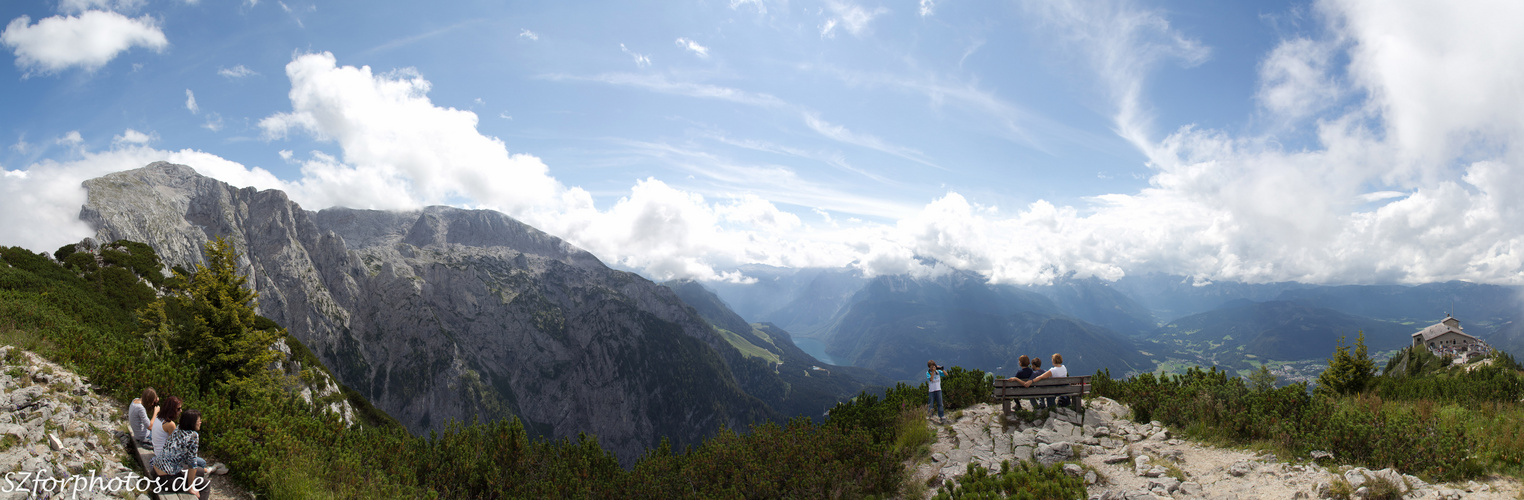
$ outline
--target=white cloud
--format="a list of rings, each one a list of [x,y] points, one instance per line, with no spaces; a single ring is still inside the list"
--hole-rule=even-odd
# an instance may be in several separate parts
[[[115,12],[99,11],[86,11],[77,16],[55,16],[43,19],[32,25],[29,16],[21,16],[11,21],[0,35],[0,44],[11,48],[16,58],[15,65],[28,75],[55,73],[71,67],[80,67],[90,72],[101,67],[121,53],[135,47],[144,47],[158,52],[167,47],[168,41],[153,18],[146,16],[134,19]]]
[[[199,107],[193,93],[190,89],[186,89],[186,101],[185,106],[192,114],[199,114]]]
[[[1288,119],[1294,120],[1320,112],[1334,102],[1343,91],[1337,81],[1329,74],[1331,59],[1337,47],[1327,43],[1320,43],[1304,38],[1282,41],[1260,65],[1261,87],[1256,97],[1265,108]]]
[[[70,146],[76,146],[83,143],[82,135],[77,130],[68,132],[66,134],[55,141],[56,144]]]
[[[131,129],[126,129],[122,135],[114,136],[113,143],[117,145],[143,145],[156,139],[156,135],[147,134]]]
[[[220,114],[215,112],[211,112],[206,115],[206,120],[202,127],[214,132],[220,131],[224,125],[224,121]]]
[[[843,27],[854,36],[860,36],[867,32],[873,19],[889,11],[882,7],[869,10],[848,1],[828,0],[826,4],[832,15],[822,26],[820,31],[823,37],[831,37],[835,28],[839,25]]]
[[[51,251],[64,244],[76,242],[95,233],[78,218],[80,208],[85,202],[86,194],[81,184],[85,180],[118,171],[139,168],[149,163],[162,160],[192,166],[202,173],[241,186],[254,186],[262,189],[287,187],[269,172],[256,168],[251,169],[208,153],[194,150],[164,151],[136,144],[120,143],[111,150],[98,152],[82,151],[77,159],[65,162],[48,160],[32,164],[24,170],[4,170],[0,178],[0,213],[27,215],[23,217],[0,217],[0,245],[22,246],[37,251]]]
[[[218,74],[224,77],[232,79],[238,79],[254,75],[258,75],[258,73],[240,64],[230,68],[221,68],[218,70]]]
[[[620,45],[620,50],[626,54],[631,56],[638,67],[648,67],[651,63],[649,56],[637,53],[629,49],[622,43]]]
[[[709,54],[708,49],[695,41],[687,38],[680,37],[676,39],[675,43],[680,47],[693,53],[701,58],[707,58]]]
[[[919,13],[922,17],[933,15],[935,6],[935,0],[920,0]]]
[[[442,202],[455,197],[466,197],[502,208],[510,214],[523,215],[532,208],[553,205],[562,190],[537,157],[509,153],[503,141],[477,133],[478,115],[469,111],[435,106],[427,97],[431,84],[413,71],[398,71],[383,75],[374,75],[369,67],[338,66],[330,53],[298,55],[286,68],[292,87],[290,94],[293,110],[263,118],[259,123],[268,138],[279,139],[294,131],[339,144],[343,151],[343,161],[312,160],[304,163],[304,188],[316,206],[340,205],[367,208],[394,208]],[[384,185],[405,186],[402,195]]]
[[[539,41],[539,35],[532,31],[528,29],[522,29],[521,33],[518,36],[522,38],[528,39],[532,41]]]

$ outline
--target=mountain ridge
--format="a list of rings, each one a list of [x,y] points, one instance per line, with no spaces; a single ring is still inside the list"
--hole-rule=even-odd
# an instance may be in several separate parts
[[[239,264],[260,296],[259,312],[286,327],[343,381],[416,433],[441,429],[447,421],[494,420],[516,415],[538,435],[563,438],[590,431],[626,465],[667,436],[677,445],[693,444],[723,427],[741,428],[779,416],[750,392],[765,393],[776,381],[730,362],[741,356],[672,292],[632,273],[609,269],[587,252],[500,213],[435,207],[406,212],[342,209],[307,212],[280,191],[236,188],[196,173],[191,167],[159,163],[86,181],[87,201],[80,214],[105,242],[124,238],[149,244],[171,265],[189,266],[200,261],[200,246],[213,235],[227,236],[243,254]]]

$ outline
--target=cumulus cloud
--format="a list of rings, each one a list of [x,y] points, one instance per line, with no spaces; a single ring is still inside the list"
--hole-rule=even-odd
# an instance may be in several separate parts
[[[251,169],[211,154],[195,150],[166,151],[123,140],[107,151],[82,151],[77,159],[65,162],[48,160],[33,164],[22,170],[0,170],[0,213],[22,214],[26,217],[0,217],[0,245],[22,246],[37,251],[51,251],[62,245],[93,235],[93,231],[77,217],[87,195],[81,184],[85,180],[118,171],[139,168],[154,161],[168,161],[192,166],[201,173],[241,186],[254,186],[262,189],[287,187],[284,183],[268,172],[258,168]],[[136,136],[141,134],[129,130],[119,137]]]
[[[533,41],[539,41],[539,35],[532,31],[528,29],[522,29],[521,33],[517,36]]]
[[[186,100],[185,107],[193,114],[199,114],[199,107],[196,101],[194,94],[190,89],[186,89]]]
[[[117,12],[90,10],[75,16],[54,16],[39,20],[34,26],[27,15],[12,20],[0,35],[0,44],[11,48],[16,58],[15,65],[27,74],[52,74],[71,67],[78,67],[90,71],[100,68],[121,53],[135,47],[144,47],[158,52],[168,46],[168,40],[152,17],[129,18]]]
[[[679,37],[675,42],[678,46],[693,53],[701,58],[708,58],[708,48],[701,45],[695,41],[687,38]]]
[[[124,133],[113,138],[113,143],[119,145],[141,145],[149,143],[156,138],[155,135],[148,134],[131,129],[126,129]]]

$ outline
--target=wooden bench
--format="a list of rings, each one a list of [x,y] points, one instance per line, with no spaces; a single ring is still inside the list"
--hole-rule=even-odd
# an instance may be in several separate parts
[[[154,450],[140,446],[135,440],[131,438],[131,431],[130,427],[127,431],[128,440],[132,443],[128,446],[129,451],[138,461],[143,468],[144,474],[151,479],[153,469],[150,463],[154,456]],[[198,498],[186,492],[163,492],[155,494],[151,491],[147,492],[160,500],[198,500]]]
[[[1074,377],[1052,377],[1035,382],[1029,387],[1023,386],[1020,381],[1013,381],[1002,378],[995,378],[992,398],[1002,402],[1003,414],[1011,414],[1011,402],[1024,399],[1069,396],[1074,409],[1081,414],[1081,425],[1083,425],[1083,408],[1082,399],[1084,395],[1090,392],[1090,376],[1076,376]]]

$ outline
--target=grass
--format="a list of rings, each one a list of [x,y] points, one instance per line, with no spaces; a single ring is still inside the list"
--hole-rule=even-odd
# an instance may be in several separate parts
[[[738,350],[746,357],[752,357],[764,359],[774,364],[780,364],[781,360],[778,355],[762,347],[756,345],[750,342],[738,334],[722,328],[715,327],[714,329],[729,343]]]

